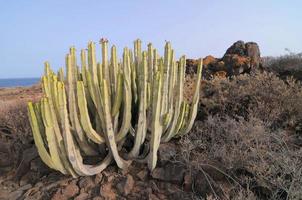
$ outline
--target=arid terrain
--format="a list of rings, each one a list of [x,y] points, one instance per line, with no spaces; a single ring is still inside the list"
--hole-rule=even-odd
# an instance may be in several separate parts
[[[27,116],[26,102],[38,100],[42,94],[40,86],[36,85],[31,87],[7,88],[0,88],[0,199],[43,199],[64,200],[71,199],[80,200],[91,199],[95,200],[104,199],[222,199],[250,200],[255,199],[302,199],[302,87],[301,82],[302,60],[300,55],[293,55],[277,58],[269,58],[261,59],[258,44],[238,42],[227,50],[223,58],[216,58],[209,56],[204,59],[204,70],[198,114],[194,127],[188,135],[175,139],[168,143],[161,144],[159,151],[159,163],[155,170],[150,173],[145,164],[135,163],[126,171],[120,170],[114,163],[98,175],[73,179],[50,169],[41,161],[36,150]],[[196,67],[195,60],[187,60],[187,73],[185,93],[186,98],[190,98],[192,94],[192,81]]]

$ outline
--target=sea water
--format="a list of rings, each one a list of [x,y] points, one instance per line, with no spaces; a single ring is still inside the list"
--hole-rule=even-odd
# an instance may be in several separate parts
[[[38,78],[8,78],[6,79],[0,79],[0,88],[3,87],[9,87],[26,86],[30,86],[35,84],[39,82],[41,80]]]

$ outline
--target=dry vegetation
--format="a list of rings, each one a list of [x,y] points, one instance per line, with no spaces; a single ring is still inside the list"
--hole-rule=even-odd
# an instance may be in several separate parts
[[[226,79],[215,79],[204,84],[203,95],[201,101],[199,122],[197,120],[194,130],[188,135],[181,139],[183,146],[180,160],[195,167],[206,165],[212,166],[219,173],[218,169],[222,170],[228,177],[231,184],[223,189],[226,194],[222,195],[231,199],[300,199],[302,195],[301,187],[302,183],[302,134],[301,130],[302,124],[302,88],[300,83],[290,77],[285,82],[273,74],[265,72],[239,76],[230,81]],[[214,186],[212,193],[216,194]]]
[[[292,76],[298,80],[302,80],[302,53],[294,53],[289,51],[289,54],[277,57],[264,57],[263,60],[263,66],[265,70],[273,72],[280,76],[280,77],[284,79],[288,76]]]
[[[197,175],[191,189],[195,192],[187,196],[187,199],[234,199],[238,200],[271,199],[301,199],[302,195],[302,105],[302,88],[301,83],[292,78],[281,79],[272,73],[263,73],[257,72],[250,75],[242,75],[229,80],[225,78],[215,78],[210,81],[203,81],[202,95],[199,110],[198,118],[191,133],[180,139],[172,141],[177,147],[177,153],[172,162],[185,164],[186,169],[203,171],[204,176]],[[11,91],[0,91],[1,106],[0,125],[0,158],[13,158],[0,160],[0,175],[12,169],[17,170],[22,161],[22,151],[33,144],[26,114],[25,103],[28,98],[39,98],[39,88],[31,89],[17,91],[18,97],[24,96],[20,99],[16,99],[16,95],[10,98]],[[151,179],[149,173],[149,179],[140,182],[135,178],[135,190],[150,190],[158,194],[162,184]],[[45,193],[49,195],[63,191],[63,186],[57,190],[53,188]],[[109,174],[120,177],[116,172],[107,172],[102,176],[110,178]],[[138,185],[143,182],[149,182],[140,189]],[[172,199],[184,199],[184,197],[174,195]],[[188,80],[187,88],[195,87]],[[80,183],[83,179],[79,179],[76,187],[81,188]],[[47,181],[51,182],[54,176],[50,175]],[[105,181],[101,188],[108,187]],[[134,177],[139,172],[135,171],[132,175]],[[93,188],[94,193],[100,189]],[[105,192],[111,195],[110,190]],[[188,100],[190,95],[185,95]],[[62,176],[58,179],[62,182]],[[35,91],[28,95],[31,91]]]

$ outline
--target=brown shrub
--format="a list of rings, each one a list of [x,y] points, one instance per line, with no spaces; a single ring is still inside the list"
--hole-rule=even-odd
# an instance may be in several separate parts
[[[271,198],[276,199],[284,199],[280,197],[288,196],[290,200],[302,194],[298,186],[302,184],[302,154],[301,150],[289,146],[286,142],[287,133],[283,130],[273,131],[262,121],[256,118],[250,118],[248,121],[243,118],[235,119],[229,117],[223,118],[217,116],[210,117],[204,122],[198,121],[192,132],[188,135],[181,139],[183,147],[182,158],[188,164],[195,166],[201,163],[206,164],[213,165],[219,169],[223,169],[225,173],[233,177],[239,184],[234,183],[234,190],[242,189],[250,185],[250,190],[263,199]]]
[[[299,126],[302,121],[302,88],[300,83],[289,78],[284,81],[273,74],[264,72],[250,75],[243,75],[236,77],[232,80],[222,79],[216,79],[206,82],[202,89],[200,112],[204,114],[201,121],[197,121],[191,133],[181,139],[182,149],[178,159],[190,166],[198,167],[204,165],[208,165],[221,170],[231,178],[228,194],[230,199],[299,199],[302,195],[301,191],[302,179],[302,143],[301,134],[296,134]]]
[[[0,150],[0,174],[2,167],[2,171],[5,170],[3,167],[8,167],[8,171],[12,167],[16,167],[20,162],[21,157],[23,150],[31,146],[33,141],[31,133],[30,125],[28,120],[26,104],[24,101],[9,101],[7,102],[2,102],[0,108],[0,143],[2,147]]]
[[[262,59],[263,67],[265,70],[276,73],[279,76],[283,79],[285,79],[289,76],[293,76],[295,79],[302,80],[302,53],[296,54],[291,52],[287,55],[285,55],[277,57],[265,57]]]
[[[202,90],[200,112],[209,115],[227,115],[236,118],[240,116],[246,119],[250,116],[252,116],[260,119],[266,123],[272,128],[286,127],[291,128],[296,127],[300,122],[302,118],[302,87],[300,83],[291,78],[289,78],[284,81],[280,79],[274,74],[265,72],[260,74],[259,72],[251,75],[243,75],[236,77],[231,81],[224,79],[215,79],[212,81],[208,81]]]

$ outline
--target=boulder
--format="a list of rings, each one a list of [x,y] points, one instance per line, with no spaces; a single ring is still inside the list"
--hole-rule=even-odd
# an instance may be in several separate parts
[[[203,77],[206,79],[211,79],[216,77],[223,78],[226,76],[232,76],[246,73],[250,73],[251,71],[256,69],[260,69],[262,65],[261,62],[260,52],[258,44],[254,42],[249,42],[245,43],[242,41],[236,41],[232,46],[228,48],[226,52],[222,58],[216,58],[210,55],[205,57],[203,60]],[[188,74],[193,74],[197,72],[197,60],[191,59],[187,59],[186,72]]]
[[[165,166],[156,168],[153,170],[151,174],[152,178],[159,180],[164,181],[170,182],[178,184],[182,184],[186,170],[185,166],[179,163],[174,163],[168,162]]]
[[[230,47],[229,47],[221,60],[223,60],[228,71],[228,75],[237,75],[245,73],[249,73],[251,70],[256,69],[260,67],[260,62],[261,60],[259,47],[257,43],[253,42],[244,43],[243,41],[237,41]]]
[[[123,177],[121,181],[116,184],[116,188],[119,194],[124,195],[122,196],[127,196],[129,193],[130,195],[130,193],[134,186],[134,181],[133,177],[129,174],[125,177]]]

